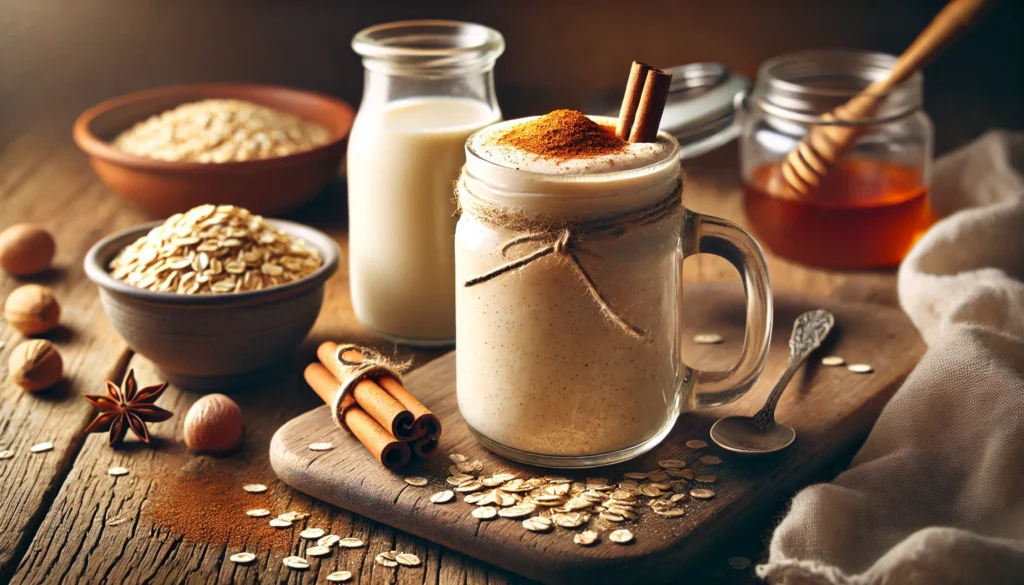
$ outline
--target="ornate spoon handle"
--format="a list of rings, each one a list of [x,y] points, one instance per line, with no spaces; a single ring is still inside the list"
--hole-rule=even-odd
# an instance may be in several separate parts
[[[763,430],[775,424],[774,413],[779,400],[792,377],[803,364],[811,353],[819,347],[834,325],[834,316],[826,310],[820,309],[801,314],[796,320],[789,343],[790,349],[789,365],[773,389],[763,408],[754,415],[755,427],[759,430]]]

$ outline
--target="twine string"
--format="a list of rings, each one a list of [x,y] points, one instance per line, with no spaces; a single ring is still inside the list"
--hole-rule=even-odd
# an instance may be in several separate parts
[[[583,283],[586,291],[598,307],[601,313],[627,335],[635,339],[649,342],[648,332],[632,323],[616,311],[606,299],[590,274],[580,261],[577,252],[592,253],[583,246],[585,240],[618,238],[633,229],[653,223],[677,213],[681,210],[682,184],[680,180],[672,193],[651,205],[613,216],[586,221],[566,222],[556,226],[545,225],[520,213],[510,212],[459,189],[459,202],[462,208],[490,225],[528,232],[514,237],[503,244],[500,250],[502,257],[507,258],[513,249],[529,243],[538,243],[537,247],[525,255],[497,267],[486,273],[466,281],[463,286],[470,287],[487,282],[507,273],[523,268],[544,257],[551,255],[563,260],[573,270]]]
[[[347,372],[337,372],[338,376],[345,375],[332,402],[332,417],[337,424],[345,429],[342,405],[343,398],[362,380],[371,376],[386,375],[393,376],[401,382],[401,375],[412,366],[412,359],[402,362],[385,356],[373,349],[351,344],[339,346],[336,352],[336,358],[341,365],[351,369]],[[350,351],[358,352],[363,356],[363,360],[353,361],[343,356]]]

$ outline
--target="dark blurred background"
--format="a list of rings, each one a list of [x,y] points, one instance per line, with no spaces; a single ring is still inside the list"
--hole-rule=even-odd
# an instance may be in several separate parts
[[[900,53],[943,6],[943,0],[686,0],[561,2],[553,0],[414,2],[364,2],[329,0],[0,0],[0,141],[34,123],[68,124],[85,107],[120,93],[163,84],[217,80],[268,82],[318,90],[358,103],[362,85],[361,63],[349,48],[352,34],[370,24],[408,18],[449,18],[481,22],[503,32],[508,46],[496,69],[499,98],[506,118],[562,107],[579,107],[594,90],[623,84],[631,61],[636,58],[661,66],[708,60],[720,61],[752,77],[761,61],[781,53],[805,48],[848,47]],[[1022,129],[1024,118],[1024,1],[1002,0],[982,23],[926,70],[926,108],[937,122],[937,150],[941,152],[994,126]]]

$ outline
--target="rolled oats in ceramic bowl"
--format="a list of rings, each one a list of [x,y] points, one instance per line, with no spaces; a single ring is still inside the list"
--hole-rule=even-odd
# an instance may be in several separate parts
[[[99,286],[101,303],[112,325],[132,349],[155,362],[175,385],[200,390],[213,390],[248,383],[291,357],[314,323],[323,303],[324,283],[337,269],[340,254],[332,238],[308,226],[281,220],[268,220],[231,205],[204,205],[159,222],[137,226],[105,238],[92,247],[85,259],[85,272]]]

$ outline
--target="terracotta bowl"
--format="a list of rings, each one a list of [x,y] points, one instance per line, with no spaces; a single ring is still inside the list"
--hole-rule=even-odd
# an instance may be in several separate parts
[[[205,203],[238,205],[260,215],[276,215],[300,205],[322,190],[337,173],[354,116],[353,109],[346,103],[323,94],[275,86],[229,83],[170,86],[135,92],[107,100],[85,111],[74,123],[73,136],[76,143],[89,157],[92,167],[105,185],[155,217],[165,217]],[[224,163],[170,162],[121,153],[110,142],[121,132],[141,121],[182,104],[208,98],[234,98],[272,107],[328,127],[332,139],[326,144],[308,151],[276,158]]]
[[[84,266],[86,274],[99,288],[101,304],[111,324],[133,350],[153,361],[176,386],[200,391],[219,390],[241,386],[264,377],[283,362],[290,359],[315,322],[323,303],[325,282],[338,268],[340,252],[334,240],[321,232],[300,224],[279,220],[266,220],[279,229],[312,245],[321,255],[324,264],[313,273],[295,282],[260,290],[228,294],[189,295],[155,292],[134,287],[112,277],[107,270],[109,263],[122,248],[144,235],[160,222],[139,225],[114,234],[95,244],[86,255]]]

